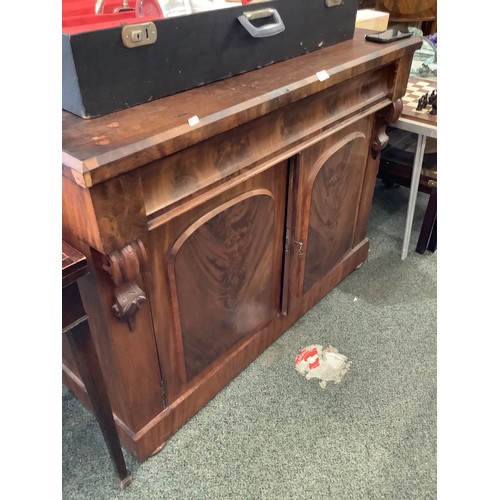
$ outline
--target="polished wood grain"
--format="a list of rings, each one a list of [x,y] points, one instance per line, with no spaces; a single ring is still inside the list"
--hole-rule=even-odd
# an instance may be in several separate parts
[[[93,332],[100,332],[93,338],[98,354],[121,440],[134,454],[135,446],[131,437],[152,419],[160,411],[165,407],[155,339],[148,307],[143,307],[135,317],[135,330],[131,332],[128,323],[117,320],[112,308],[115,301],[115,286],[109,274],[104,268],[107,257],[94,250],[82,246],[82,253],[87,253],[90,273],[80,284],[80,292],[85,303]],[[65,384],[90,408],[84,386],[77,370],[73,371],[74,361],[70,353],[63,347],[63,379]],[[147,290],[143,274],[136,281],[143,290]]]
[[[189,148],[150,164],[142,170],[142,187],[144,191],[146,213],[150,227],[170,217],[174,208],[185,209],[187,200],[207,189],[214,193],[214,188],[222,183],[226,186],[229,178],[236,183],[251,171],[268,168],[279,159],[290,157],[291,153],[298,152],[315,143],[350,122],[355,121],[365,114],[372,114],[374,109],[381,109],[390,103],[387,97],[392,90],[388,84],[396,69],[392,65],[352,79],[294,104],[272,112],[249,123],[202,142],[195,148]]]
[[[87,187],[164,157],[262,116],[362,74],[411,56],[422,41],[409,38],[393,44],[375,44],[364,41],[365,34],[372,31],[357,29],[353,39],[321,50],[259,69],[257,78],[255,71],[250,72],[135,107],[90,120],[84,120],[67,112],[62,111],[63,147],[63,162],[68,168],[62,172]],[[318,79],[316,73],[325,70],[330,76],[325,82]],[[399,99],[404,93],[404,87],[395,86],[394,97]],[[195,126],[188,125],[188,119],[197,115],[201,121]]]
[[[63,174],[62,183],[63,198],[62,207],[63,228],[66,240],[81,241],[104,254],[109,254],[116,250],[125,246],[134,240],[145,240],[147,232],[142,190],[142,180],[138,172],[131,172],[129,175],[111,179],[90,189],[86,189]]]
[[[359,202],[356,224],[353,241],[353,246],[357,245],[365,238],[368,225],[373,195],[378,169],[381,150],[388,145],[388,137],[386,133],[386,129],[387,125],[394,122],[399,118],[403,106],[401,99],[397,99],[374,115],[371,136],[371,144],[370,153],[367,158],[362,190]],[[399,69],[402,73],[409,72],[409,67],[405,58],[400,65]],[[403,78],[399,76],[397,78]]]
[[[294,216],[286,222],[290,227],[290,285],[288,291],[289,307],[293,308],[300,304],[303,294],[325,278],[345,257],[352,250],[367,158],[370,148],[370,139],[373,117],[368,116],[332,134],[322,141],[306,149],[298,155],[294,170],[295,185],[291,193],[293,197]]]
[[[366,230],[380,152],[384,142],[386,124],[397,117],[397,103],[405,92],[412,55],[422,42],[413,38],[383,46],[364,41],[365,30],[359,30],[352,40],[252,72],[92,120],[85,120],[63,112],[63,237],[87,257],[90,271],[82,290],[95,330],[100,332],[95,341],[121,441],[140,461],[157,452],[169,437],[288,328],[368,257]],[[87,397],[81,377],[68,349],[63,347],[64,381],[83,402]],[[139,289],[144,300],[134,308],[133,320],[116,314],[124,286]],[[191,127],[186,120],[196,114],[201,123]],[[315,73],[325,69],[330,77],[322,82]]]
[[[288,163],[283,162],[214,198],[206,197],[203,203],[151,231],[150,236],[149,253],[152,275],[162,275],[164,279],[155,281],[150,293],[161,364],[167,383],[169,400],[177,397],[177,390],[199,371],[199,367],[208,365],[235,343],[278,315],[280,302],[284,207]]]
[[[327,149],[318,159],[311,169],[318,172],[311,183],[310,196],[306,201],[309,206],[309,222],[307,231],[305,265],[303,290],[306,291],[310,288],[333,268],[352,247],[352,243],[363,178],[365,162],[368,150],[368,143],[366,135],[360,131],[356,131],[349,134],[342,140],[337,142]]]
[[[191,379],[243,337],[270,321],[276,312],[272,310],[272,268],[274,225],[272,193],[261,190],[243,194],[228,202],[198,222],[179,238],[172,251],[169,269],[169,278],[175,285],[183,347],[182,357],[185,361],[187,378]]]

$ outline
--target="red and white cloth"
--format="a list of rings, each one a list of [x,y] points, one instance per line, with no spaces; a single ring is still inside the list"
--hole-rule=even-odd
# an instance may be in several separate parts
[[[297,371],[306,377],[306,379],[318,378],[320,387],[324,389],[330,380],[338,384],[350,367],[351,363],[345,355],[341,354],[334,347],[329,346],[325,349],[320,345],[312,345],[302,349],[296,357],[295,362],[295,367]]]

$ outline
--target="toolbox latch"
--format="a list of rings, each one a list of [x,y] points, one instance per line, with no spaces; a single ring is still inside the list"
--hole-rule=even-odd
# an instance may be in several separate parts
[[[325,5],[328,7],[333,7],[341,5],[341,4],[343,0],[325,0]]]
[[[146,23],[130,24],[124,25],[122,29],[122,40],[125,47],[132,48],[152,44],[156,42],[157,38],[157,30],[155,24],[152,22],[144,22]]]

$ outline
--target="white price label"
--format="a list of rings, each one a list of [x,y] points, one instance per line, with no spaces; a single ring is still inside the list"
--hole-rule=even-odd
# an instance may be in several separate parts
[[[317,72],[316,75],[319,81],[323,81],[329,78],[330,76],[326,70],[324,70]]]
[[[188,124],[191,126],[193,126],[199,123],[199,119],[196,115],[190,118],[189,117]]]

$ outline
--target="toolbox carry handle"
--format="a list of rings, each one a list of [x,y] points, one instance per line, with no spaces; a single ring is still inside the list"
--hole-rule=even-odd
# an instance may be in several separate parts
[[[285,27],[277,9],[267,8],[261,10],[249,12],[245,12],[237,18],[252,37],[267,37],[275,35],[285,30]],[[268,17],[272,17],[274,22],[261,26],[255,26],[250,22],[255,19],[266,18]]]

